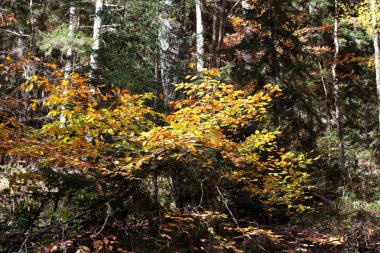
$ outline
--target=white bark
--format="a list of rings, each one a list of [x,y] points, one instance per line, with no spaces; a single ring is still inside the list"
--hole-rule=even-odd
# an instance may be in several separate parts
[[[64,71],[64,80],[68,82],[69,82],[70,76],[71,71],[72,73],[72,66],[73,50],[70,46],[66,53],[66,57]],[[69,40],[70,42],[73,37],[74,33],[75,21],[75,16],[76,8],[73,6],[71,6],[69,11],[69,15],[68,38],[68,42]],[[61,126],[64,126],[66,122],[66,117],[64,112],[66,107],[62,106],[61,107],[61,111],[60,120]],[[67,88],[62,91],[65,95],[67,92]]]
[[[178,68],[179,60],[179,48],[177,40],[177,34],[180,29],[180,24],[175,20],[168,15],[168,9],[172,4],[172,0],[165,0],[161,2],[164,10],[159,14],[159,19],[161,24],[158,32],[159,50],[159,56],[161,80],[163,89],[164,97],[164,103],[166,107],[166,111],[170,110],[169,106],[169,102],[175,100],[175,84],[178,83],[178,73],[176,73],[176,68]]]
[[[379,132],[380,130],[380,59],[379,38],[379,34],[377,21],[376,10],[376,1],[374,0],[370,0],[371,2],[372,21],[373,33],[373,44],[375,53],[374,56],[374,60],[376,76],[377,97],[378,105],[378,114]]]
[[[251,6],[249,2],[246,0],[242,0],[241,5],[242,5],[243,15],[245,15],[245,12],[250,9],[250,5]]]
[[[93,71],[97,69],[97,64],[96,59],[97,55],[97,51],[99,48],[99,42],[101,23],[101,18],[100,13],[103,7],[103,1],[101,0],[96,0],[95,13],[94,23],[93,28],[93,35],[92,52],[90,58],[90,64],[91,70],[90,77],[94,76],[93,75]]]
[[[70,76],[70,72],[72,71],[72,64],[71,60],[73,55],[73,49],[70,47],[69,47],[66,53],[66,60],[64,72],[64,79],[67,80],[68,80]],[[75,19],[75,14],[76,10],[74,6],[71,6],[70,9],[69,14],[70,12],[70,17],[68,29],[68,41],[70,41],[73,37],[74,33]]]
[[[338,7],[339,9],[338,0],[335,0],[334,28],[334,44],[335,48],[334,61],[332,68],[333,82],[333,90],[335,110],[336,125],[339,145],[339,151],[338,164],[339,168],[344,175],[345,173],[345,159],[344,148],[343,131],[342,118],[340,109],[340,105],[341,101],[338,80],[336,71],[337,67],[340,47],[339,42],[339,25],[338,20],[339,16]]]
[[[328,104],[328,93],[327,86],[325,80],[322,66],[320,62],[318,62],[320,73],[321,81],[323,86],[325,97],[325,102],[326,118],[325,123],[326,121],[327,127],[330,131],[330,114]]]
[[[33,8],[33,0],[30,0],[29,3],[30,17],[30,21],[32,34],[30,44],[30,48],[32,48],[33,47],[34,39],[35,32],[34,25]]]
[[[244,49],[243,51],[242,49],[242,53],[244,64],[244,68],[246,71],[250,71],[252,69],[253,59],[252,54],[252,50]],[[248,1],[244,0],[241,3],[243,15],[246,15],[248,10],[251,8],[251,4]],[[245,35],[248,36],[249,36],[249,34]]]
[[[196,39],[197,57],[197,68],[198,70],[204,67],[204,44],[203,27],[201,7],[201,0],[196,0],[196,31],[197,35]]]

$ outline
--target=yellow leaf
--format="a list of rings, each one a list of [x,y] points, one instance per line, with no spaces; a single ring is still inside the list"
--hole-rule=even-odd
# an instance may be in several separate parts
[[[36,111],[37,107],[37,104],[35,103],[33,103],[31,107],[33,111]]]
[[[33,88],[33,83],[30,83],[27,88],[28,91],[31,91]]]
[[[268,84],[270,83],[267,84],[262,87],[266,89],[273,87],[272,86],[272,84]]]
[[[305,169],[307,167],[304,163],[300,163],[299,166],[301,168]]]
[[[62,80],[61,83],[62,86],[67,86],[68,84],[68,80]]]
[[[44,65],[54,70],[56,69],[57,65],[55,64],[46,64]]]
[[[210,70],[209,73],[211,75],[220,77],[221,76],[220,71],[216,68],[214,68]]]

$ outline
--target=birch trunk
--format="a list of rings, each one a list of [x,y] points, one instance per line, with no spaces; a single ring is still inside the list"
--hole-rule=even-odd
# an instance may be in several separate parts
[[[100,13],[103,7],[103,1],[101,0],[96,0],[95,13],[94,23],[93,28],[93,35],[92,52],[90,58],[90,63],[91,71],[90,75],[91,79],[93,77],[93,73],[97,68],[97,64],[96,59],[97,55],[97,51],[99,48],[100,26],[101,28],[101,18]]]
[[[178,38],[183,34],[181,23],[172,17],[171,9],[172,9],[175,1],[169,0],[162,0],[157,2],[160,4],[158,12],[158,18],[160,22],[160,26],[158,30],[159,62],[160,71],[159,71],[164,98],[165,112],[166,114],[171,113],[170,102],[175,100],[176,96],[175,89],[175,84],[179,83],[179,78],[178,73],[182,72],[180,65],[180,62],[185,53],[180,51]],[[175,201],[176,207],[181,208],[185,206],[183,180],[184,176],[182,172],[182,168],[175,167],[169,170],[173,189],[172,193]],[[153,199],[155,196],[160,190],[156,182],[153,182],[151,190]],[[155,171],[152,176],[154,181],[156,181]]]
[[[252,70],[253,59],[252,54],[252,50],[247,49],[243,49],[242,52],[243,59],[244,63],[244,70],[248,71]],[[241,4],[242,8],[242,12],[243,16],[246,16],[251,6],[249,2],[245,0],[243,0]],[[249,35],[250,34],[245,35],[248,37]]]
[[[64,72],[64,79],[68,84],[70,77],[70,73],[72,72],[72,68],[73,50],[70,46],[66,53],[65,63]],[[73,38],[74,32],[75,22],[75,18],[76,8],[73,6],[71,6],[69,12],[69,16],[68,37],[68,41],[69,41]],[[65,106],[61,106],[61,111],[60,120],[61,126],[64,126],[66,122],[65,110]],[[67,88],[62,92],[65,94],[67,93]]]
[[[376,85],[377,91],[378,111],[378,115],[379,133],[380,131],[380,59],[379,38],[379,34],[377,21],[376,12],[376,1],[374,0],[370,0],[371,2],[372,21],[373,33],[373,45],[375,53],[374,58],[375,69],[376,75]]]
[[[169,103],[175,99],[175,84],[178,83],[178,75],[176,70],[179,63],[179,56],[180,52],[179,48],[177,35],[179,34],[180,26],[179,22],[170,17],[170,13],[169,10],[172,4],[172,0],[165,0],[162,2],[163,10],[159,14],[160,26],[158,34],[160,57],[159,61],[162,86],[163,90],[165,108],[166,112],[170,111]]]
[[[324,76],[324,71],[320,62],[318,62],[320,73],[321,81],[323,86],[325,98],[325,114],[326,118],[325,120],[327,125],[327,129],[331,130],[330,121],[330,112],[328,104],[328,100],[329,94],[328,96],[328,91]],[[324,121],[323,119],[322,122]]]
[[[338,138],[339,146],[339,150],[338,165],[340,170],[344,175],[346,174],[345,167],[345,161],[343,133],[342,117],[340,109],[341,100],[339,87],[337,75],[336,69],[337,71],[338,60],[340,47],[339,42],[339,30],[338,15],[339,13],[338,8],[339,8],[338,4],[338,0],[335,0],[334,28],[334,45],[335,47],[334,60],[332,68],[333,82],[333,92],[335,109],[336,127]]]
[[[216,67],[217,57],[217,52],[219,35],[219,31],[220,15],[220,8],[217,2],[214,0],[213,7],[213,15],[212,34],[212,53],[210,63],[210,68]]]
[[[202,5],[201,0],[196,0],[196,31],[197,35],[196,39],[197,57],[197,68],[198,70],[204,67],[204,40],[203,31],[202,12]]]
[[[31,37],[30,43],[29,47],[30,45],[30,50],[33,50],[34,48],[34,43],[35,31],[34,24],[33,7],[33,0],[30,0],[29,3],[30,18],[31,32],[32,32]]]

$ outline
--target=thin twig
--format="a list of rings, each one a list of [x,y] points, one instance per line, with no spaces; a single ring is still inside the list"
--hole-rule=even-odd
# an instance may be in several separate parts
[[[24,34],[21,32],[18,33],[18,32],[12,30],[4,29],[0,29],[0,31],[2,31],[10,33],[18,36],[27,37],[31,37],[30,35]]]
[[[227,16],[231,16],[230,15],[235,8],[241,1],[242,0],[238,0],[240,1],[237,1],[233,7],[232,7]]]
[[[112,209],[109,203],[108,202],[105,204],[107,207],[106,215],[107,213],[107,215],[103,224],[100,230],[94,234],[98,235],[102,232],[107,224],[109,218],[112,213]]]
[[[201,180],[201,195],[200,200],[198,206],[201,206],[203,201],[204,192],[203,187],[203,182],[209,178],[207,177]]]
[[[216,188],[221,197],[221,199],[224,204],[226,208],[230,214],[233,220],[237,227],[237,228],[241,228],[240,227],[238,223],[233,214],[224,198],[223,194],[221,192],[218,187],[217,185]]]

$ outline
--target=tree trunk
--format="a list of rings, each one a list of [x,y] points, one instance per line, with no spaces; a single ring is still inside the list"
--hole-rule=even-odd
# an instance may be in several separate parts
[[[178,73],[181,73],[180,62],[183,56],[181,53],[178,39],[183,33],[181,23],[172,17],[171,9],[174,1],[170,0],[162,0],[157,2],[161,5],[158,8],[158,18],[160,22],[160,26],[158,30],[159,64],[160,71],[159,71],[164,98],[165,113],[167,114],[171,113],[170,102],[175,100],[176,96],[175,89],[175,84],[179,83],[179,78]],[[172,193],[175,201],[176,207],[185,207],[185,199],[183,195],[183,180],[184,176],[181,169],[175,168],[170,169],[170,176],[172,181],[173,191]],[[159,190],[157,185],[157,192]]]
[[[33,0],[30,0],[29,3],[30,19],[31,31],[32,35],[31,33],[30,46],[29,44],[30,50],[32,50],[34,49],[34,43],[35,31],[34,24],[33,7]]]
[[[379,39],[379,35],[377,22],[376,11],[376,2],[375,0],[371,0],[372,23],[373,31],[373,44],[375,53],[374,58],[375,69],[376,75],[376,84],[377,92],[378,110],[378,114],[379,134],[380,132],[380,58]]]
[[[101,28],[101,18],[100,13],[103,7],[103,3],[102,0],[96,0],[95,13],[94,23],[93,28],[93,36],[92,51],[90,59],[90,63],[91,71],[90,75],[91,79],[93,76],[93,72],[97,69],[97,65],[96,61],[97,51],[99,48],[100,26]]]
[[[216,67],[217,55],[217,51],[219,35],[219,31],[220,15],[220,8],[216,2],[215,0],[214,0],[213,7],[213,15],[212,34],[212,51],[210,63],[210,68]]]
[[[224,12],[226,8],[228,0],[222,0],[222,4],[220,8],[220,14],[218,32],[218,40],[217,49],[218,55],[216,65],[216,67],[220,67],[221,57],[220,51],[222,47],[224,37],[225,23],[226,18],[225,17]]]
[[[65,61],[64,75],[64,79],[67,80],[70,78],[70,74],[72,71],[72,64],[73,50],[71,47],[67,49]],[[74,32],[75,22],[75,18],[76,8],[73,6],[71,6],[69,11],[70,17],[69,17],[68,36],[68,40],[70,40],[73,38]]]
[[[201,0],[196,0],[196,32],[197,36],[196,38],[197,58],[197,70],[198,70],[204,67],[204,40],[203,31],[202,12],[202,4]]]
[[[161,79],[164,97],[165,111],[168,113],[170,109],[169,103],[175,99],[175,84],[179,82],[177,70],[180,59],[179,55],[180,51],[177,36],[180,32],[181,26],[179,22],[170,17],[169,9],[172,4],[172,0],[165,0],[162,2],[163,10],[159,15],[159,19],[161,23],[159,30],[158,38],[159,42],[160,50],[160,65]]]
[[[279,54],[277,51],[276,45],[278,40],[277,31],[277,14],[276,8],[279,8],[277,0],[272,0],[270,3],[270,8],[271,16],[272,20],[270,28],[271,38],[271,47],[270,52],[271,50],[271,74],[273,78],[273,83],[275,84],[279,84],[280,67],[278,59],[279,58]],[[280,121],[278,117],[275,117],[275,124],[278,125]]]
[[[330,112],[328,102],[329,95],[328,94],[327,86],[325,80],[322,66],[320,62],[318,62],[320,73],[321,81],[323,86],[325,97],[325,112],[327,129],[330,130],[331,130],[330,121]]]
[[[340,109],[341,98],[340,95],[338,80],[337,75],[337,71],[336,73],[338,63],[339,51],[340,48],[338,34],[339,30],[338,15],[339,13],[338,8],[339,8],[338,4],[338,0],[335,0],[334,28],[334,43],[335,49],[333,67],[332,65],[333,85],[333,92],[335,109],[336,127],[339,145],[339,150],[338,165],[341,172],[344,176],[346,174],[345,167],[345,161],[343,133],[342,117]]]
[[[253,59],[252,54],[252,50],[248,49],[244,49],[243,48],[242,53],[244,64],[244,70],[250,72],[248,71],[252,70]],[[248,1],[244,0],[243,0],[241,4],[242,8],[242,12],[243,16],[246,16],[248,12],[251,7],[251,5]],[[251,34],[248,34],[247,33],[246,38],[247,40],[250,35]]]
[[[152,201],[155,207],[158,207],[159,205],[159,201],[158,196],[159,192],[158,181],[158,174],[156,170],[154,172],[153,170],[152,177],[151,194]]]
[[[72,71],[72,69],[73,49],[71,47],[67,50],[66,54],[64,72],[64,80],[68,82],[70,78],[70,74]],[[76,8],[73,6],[71,6],[69,12],[69,17],[68,36],[68,40],[72,39],[74,34],[75,20]],[[62,126],[64,126],[66,122],[66,117],[64,112],[66,107],[62,106],[61,107],[60,122]],[[63,92],[65,94],[67,91],[67,87]]]

